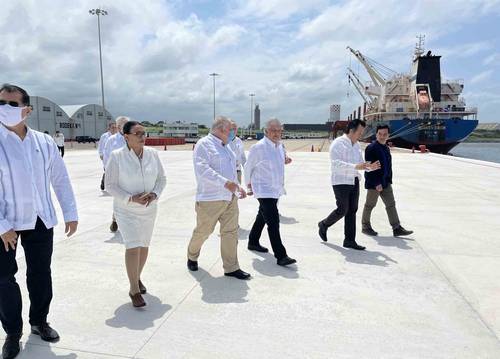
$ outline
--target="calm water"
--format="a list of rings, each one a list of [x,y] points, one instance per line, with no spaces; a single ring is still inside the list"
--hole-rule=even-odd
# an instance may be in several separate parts
[[[461,143],[450,151],[454,156],[467,158],[500,163],[500,143]]]

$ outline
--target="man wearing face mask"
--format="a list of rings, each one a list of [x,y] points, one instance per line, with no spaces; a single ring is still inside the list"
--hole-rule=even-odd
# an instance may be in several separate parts
[[[197,215],[196,222],[196,227],[193,232],[188,248],[188,255],[187,266],[190,271],[198,271],[198,258],[203,244],[213,232],[218,221],[220,223],[221,253],[225,275],[243,280],[249,279],[250,275],[240,269],[237,256],[238,234],[238,222],[239,212],[237,199],[246,197],[246,192],[237,184],[236,163],[236,158],[228,145],[230,131],[232,126],[231,120],[223,116],[218,116],[212,124],[211,133],[199,140],[195,146],[193,156],[194,167],[197,184],[197,189],[195,210]]]
[[[246,161],[246,157],[243,142],[237,135],[238,127],[235,121],[231,120],[232,125],[229,137],[229,146],[234,153],[236,157],[236,162],[238,182],[241,186],[242,172],[242,166],[244,166]]]
[[[130,120],[128,117],[122,116],[118,116],[116,122],[117,132],[109,137],[106,141],[103,154],[103,159],[104,167],[106,167],[111,154],[115,150],[120,149],[125,146],[126,146],[126,142],[125,138],[123,134],[123,128],[126,123]],[[118,230],[118,225],[115,219],[114,214],[112,217],[112,222],[110,226],[110,231],[114,233]]]
[[[0,87],[0,234],[2,241],[0,245],[0,320],[7,335],[2,351],[3,359],[15,358],[21,349],[19,344],[23,327],[21,293],[15,277],[17,271],[16,252],[18,241],[23,246],[27,267],[26,276],[30,302],[29,319],[32,333],[40,336],[42,340],[53,342],[59,340],[59,334],[46,323],[52,297],[51,260],[53,248],[53,228],[57,223],[56,213],[51,198],[50,184],[59,201],[66,224],[65,232],[68,237],[76,232],[78,224],[78,218],[75,198],[68,174],[55,142],[50,136],[28,128],[25,122],[31,111],[29,104],[29,95],[20,87],[6,84]]]

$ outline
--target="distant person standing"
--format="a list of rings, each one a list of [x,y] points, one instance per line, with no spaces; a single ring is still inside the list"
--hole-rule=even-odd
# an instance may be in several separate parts
[[[123,134],[123,127],[130,119],[124,116],[119,116],[116,120],[116,124],[117,132],[109,137],[106,141],[104,148],[103,155],[103,159],[104,167],[107,167],[107,163],[113,151],[121,148],[126,146],[126,142],[125,138]],[[116,232],[118,229],[118,225],[113,214],[112,221],[110,227],[110,232]]]
[[[365,160],[372,162],[380,162],[381,169],[369,172],[365,172],[365,187],[367,190],[367,195],[362,217],[362,232],[371,236],[376,236],[379,234],[371,227],[371,213],[376,204],[380,196],[386,207],[386,212],[395,237],[411,235],[414,232],[407,230],[401,226],[397,210],[392,187],[392,158],[389,146],[386,145],[389,137],[389,125],[379,125],[376,129],[376,140],[365,148]]]
[[[104,163],[104,152],[106,143],[110,136],[114,135],[117,131],[117,127],[115,122],[111,122],[108,124],[108,128],[107,132],[103,133],[100,137],[98,145],[98,150],[99,156],[101,160],[103,163],[103,169],[105,168]],[[103,171],[100,188],[104,191],[105,189],[105,172]]]
[[[157,201],[166,185],[166,179],[163,167],[156,150],[145,146],[145,129],[139,122],[129,121],[124,126],[123,131],[127,144],[120,149],[113,151],[108,161],[106,169],[106,189],[114,198],[114,213],[126,248],[125,255],[126,268],[130,286],[129,295],[134,307],[142,307],[146,305],[142,295],[146,293],[146,288],[141,280],[141,275],[147,259],[157,213]]]
[[[291,163],[291,159],[287,157],[283,146],[281,142],[282,126],[278,119],[271,119],[266,123],[265,130],[265,137],[250,148],[248,159],[244,168],[245,182],[247,185],[247,194],[253,194],[259,202],[259,210],[249,236],[248,245],[248,249],[259,252],[268,252],[268,249],[262,246],[259,242],[263,228],[267,225],[268,234],[274,254],[278,265],[284,266],[296,263],[295,259],[289,257],[284,246],[281,239],[279,226],[280,220],[277,204],[279,199],[284,193],[284,180],[285,164]]]
[[[51,186],[57,197],[66,223],[65,232],[68,237],[76,232],[78,224],[78,216],[75,198],[66,167],[51,136],[31,129],[26,124],[26,118],[31,112],[29,105],[29,96],[24,89],[13,85],[3,85],[0,89],[0,290],[0,320],[7,335],[2,350],[2,358],[9,359],[16,357],[20,350],[20,340],[23,328],[21,291],[15,277],[17,271],[16,252],[19,242],[23,246],[26,265],[26,278],[30,301],[29,318],[31,333],[40,336],[42,340],[52,342],[59,340],[59,335],[47,322],[52,295],[51,261],[53,249],[53,227],[58,223],[51,195]]]
[[[193,154],[193,160],[197,186],[195,210],[196,210],[196,226],[194,230],[188,248],[187,259],[187,266],[190,271],[198,271],[198,260],[203,244],[213,232],[217,223],[220,223],[221,254],[225,276],[233,277],[243,280],[249,279],[250,275],[240,269],[237,253],[238,239],[238,219],[239,215],[238,202],[238,197],[245,198],[247,193],[237,184],[236,163],[236,158],[228,145],[232,125],[228,117],[218,116],[212,124],[211,132],[196,143]]]
[[[329,216],[318,223],[320,237],[323,241],[327,241],[327,229],[344,217],[344,236],[343,247],[359,250],[364,250],[366,247],[356,244],[356,213],[358,208],[359,196],[359,185],[360,175],[359,170],[376,170],[380,168],[380,162],[371,163],[364,161],[361,148],[358,142],[362,135],[366,126],[366,122],[356,119],[349,122],[347,128],[347,133],[333,141],[330,147],[331,173],[331,181],[336,200],[337,207]]]
[[[238,131],[238,127],[235,121],[231,120],[232,125],[229,137],[229,146],[234,153],[236,157],[236,165],[238,181],[241,186],[242,183],[242,168],[246,162],[246,158],[243,141],[237,136]]]
[[[65,145],[65,140],[64,136],[60,131],[56,131],[54,136],[54,140],[62,157],[64,157]]]

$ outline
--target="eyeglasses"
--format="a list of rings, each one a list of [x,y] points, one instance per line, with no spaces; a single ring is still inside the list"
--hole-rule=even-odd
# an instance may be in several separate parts
[[[138,137],[145,137],[146,133],[142,131],[139,131],[135,133],[132,133],[130,134]]]
[[[14,101],[10,101],[0,100],[0,105],[7,105],[7,104],[13,107],[19,107],[20,104],[19,103]]]

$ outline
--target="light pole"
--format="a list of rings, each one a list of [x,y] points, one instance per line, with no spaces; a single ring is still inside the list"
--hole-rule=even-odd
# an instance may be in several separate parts
[[[250,130],[253,130],[253,102],[255,94],[254,93],[250,93],[249,95],[251,100],[251,109],[250,107],[251,111],[250,110],[251,117],[250,126]]]
[[[215,73],[210,74],[209,77],[210,75],[213,79],[213,120],[215,121],[216,114],[215,99],[215,95],[216,81],[216,77],[219,76],[220,76],[220,74],[213,72]]]
[[[98,31],[99,48],[100,68],[101,87],[102,105],[103,109],[105,110],[104,92],[103,77],[102,55],[101,42],[100,20],[100,16],[103,16],[108,15],[108,12],[105,10],[97,8],[98,9],[90,9],[89,12],[90,15],[97,15]]]

